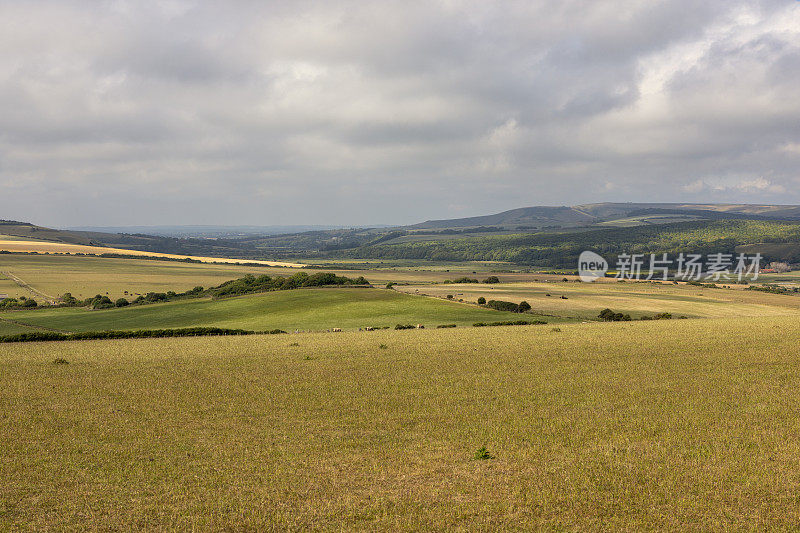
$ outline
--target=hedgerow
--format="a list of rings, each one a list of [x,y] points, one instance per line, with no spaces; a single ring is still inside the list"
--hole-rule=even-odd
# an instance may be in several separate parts
[[[165,329],[122,331],[98,331],[71,333],[47,332],[32,332],[10,335],[0,336],[0,343],[27,342],[54,341],[87,340],[118,339],[179,337],[208,336],[251,335],[258,333],[269,334],[285,334],[283,330],[277,329],[261,332],[239,329],[231,329],[211,327],[195,327],[191,328]]]

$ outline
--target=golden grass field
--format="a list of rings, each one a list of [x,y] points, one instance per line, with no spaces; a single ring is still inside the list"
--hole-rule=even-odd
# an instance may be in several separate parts
[[[714,289],[683,284],[636,282],[612,282],[596,283],[560,282],[529,282],[494,284],[464,284],[397,286],[396,290],[413,294],[428,295],[441,298],[451,294],[457,299],[474,302],[481,296],[488,300],[527,301],[536,312],[555,316],[594,319],[603,308],[610,308],[617,312],[630,313],[634,318],[668,312],[675,316],[720,318],[746,316],[800,316],[800,297],[789,295],[781,295],[745,290],[740,286]]]
[[[800,528],[800,324],[794,316],[561,325],[558,332],[547,326],[214,338],[166,339],[0,345],[0,530],[218,530],[227,531],[380,529],[385,530],[788,530]],[[472,459],[482,445],[494,459]]]

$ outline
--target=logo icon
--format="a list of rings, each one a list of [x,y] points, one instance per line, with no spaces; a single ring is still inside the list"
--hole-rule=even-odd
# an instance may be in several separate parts
[[[591,251],[583,251],[579,257],[579,266],[578,271],[580,279],[585,282],[592,282],[599,278],[604,277],[606,272],[608,271],[608,263],[603,257]]]

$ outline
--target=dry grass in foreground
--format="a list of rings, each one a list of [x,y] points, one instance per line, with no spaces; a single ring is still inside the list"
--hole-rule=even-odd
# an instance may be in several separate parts
[[[15,345],[0,347],[0,529],[40,530],[135,529],[265,530],[276,529],[679,529],[791,529],[800,527],[800,325],[791,317],[604,324],[469,329]]]

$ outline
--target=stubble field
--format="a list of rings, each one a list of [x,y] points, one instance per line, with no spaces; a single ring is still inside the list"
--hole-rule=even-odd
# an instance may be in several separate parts
[[[800,527],[800,353],[800,327],[794,317],[561,325],[558,332],[549,326],[274,336],[19,344],[0,346],[0,422],[5,445],[0,450],[0,523],[3,529],[88,530],[113,528],[251,530],[292,529],[674,529],[791,529]],[[491,458],[474,458],[483,445]]]

